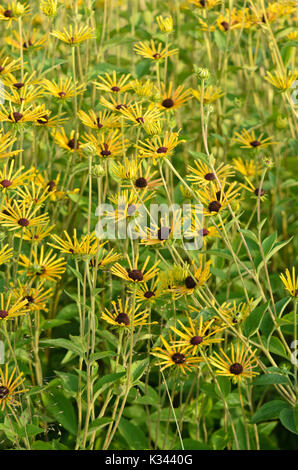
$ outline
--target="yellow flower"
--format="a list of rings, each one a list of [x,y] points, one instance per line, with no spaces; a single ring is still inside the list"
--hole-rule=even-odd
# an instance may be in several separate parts
[[[178,53],[178,49],[175,49],[169,50],[167,45],[164,49],[162,43],[158,43],[157,48],[154,42],[155,41],[151,39],[151,41],[141,42],[137,43],[134,47],[134,51],[139,55],[140,55],[145,58],[157,61],[162,60],[167,57],[169,57]]]
[[[20,274],[26,273],[27,276],[32,278],[32,280],[46,280],[55,281],[61,278],[61,276],[65,271],[65,267],[66,263],[63,258],[57,258],[56,254],[52,255],[53,250],[49,250],[45,255],[44,248],[43,244],[40,249],[40,254],[38,255],[37,249],[34,249],[32,253],[32,259],[29,259],[25,254],[20,254],[19,264],[25,268],[19,271]]]
[[[237,158],[233,158],[233,163],[236,170],[244,176],[250,178],[248,177],[253,177],[258,175],[262,172],[262,168],[261,164],[260,164],[254,160],[245,160],[240,157]]]
[[[204,215],[215,215],[225,209],[233,201],[239,199],[239,192],[236,181],[230,184],[231,185],[226,185],[226,180],[224,179],[222,183],[220,189],[217,185],[213,184],[207,188],[207,187],[202,190],[198,190],[197,193],[204,207]]]
[[[159,359],[158,363],[161,367],[161,371],[169,367],[175,366],[184,374],[190,371],[193,367],[197,367],[198,363],[202,361],[202,358],[196,357],[191,356],[193,355],[188,355],[184,347],[178,346],[170,346],[168,342],[161,336],[161,340],[165,349],[158,347],[154,348],[151,354]]]
[[[38,119],[42,119],[44,112],[44,107],[39,105],[35,107],[35,108],[31,105],[24,109],[23,104],[20,109],[12,107],[10,103],[10,109],[8,109],[2,105],[0,105],[0,122],[7,122],[11,124],[19,126],[26,123],[32,123],[37,122]]]
[[[165,17],[160,16],[156,17],[156,20],[161,32],[166,33],[171,33],[173,30],[173,20],[171,16]]]
[[[265,189],[257,187],[246,177],[245,176],[245,180],[247,184],[248,185],[241,184],[239,185],[248,191],[254,194],[258,199],[259,196],[261,200],[264,200],[266,197]]]
[[[24,285],[18,280],[18,288],[13,290],[13,296],[16,298],[20,298],[26,301],[25,307],[28,312],[33,311],[47,311],[46,305],[53,293],[52,289],[44,289],[41,284],[36,287],[32,287],[31,285]]]
[[[138,312],[140,306],[132,307],[134,306],[129,307],[129,301],[127,298],[124,304],[121,299],[118,299],[118,302],[112,301],[113,311],[111,311],[105,307],[105,311],[102,313],[101,318],[111,325],[127,329],[133,328],[144,325],[149,325],[147,321],[149,314],[146,310]]]
[[[10,164],[4,164],[3,169],[0,169],[0,191],[7,192],[17,188],[22,185],[24,185],[29,179],[29,181],[33,179],[35,175],[35,168],[32,168],[22,173],[24,166],[21,166],[18,170],[14,171],[14,160],[12,160]]]
[[[120,131],[116,129],[116,130],[111,131],[106,135],[101,133],[98,139],[93,135],[89,134],[84,134],[83,140],[88,143],[94,144],[96,148],[98,156],[104,158],[115,158],[119,156],[123,153],[123,146],[127,145],[128,139],[122,139]]]
[[[60,132],[56,130],[52,132],[52,135],[56,143],[62,148],[70,152],[72,152],[76,151],[76,152],[80,153],[80,148],[81,142],[79,142],[79,136],[75,135],[75,131],[73,129],[71,132],[69,136],[69,138],[66,134],[64,128],[60,128]]]
[[[203,8],[210,9],[222,2],[222,0],[188,0],[188,2],[194,5],[199,8]]]
[[[265,81],[266,80],[270,83],[276,88],[280,90],[286,90],[290,88],[291,88],[292,84],[297,80],[298,76],[298,70],[294,70],[296,71],[287,71],[282,73],[278,72],[274,72],[274,75],[267,71],[267,76],[265,77]]]
[[[217,369],[216,374],[223,376],[227,376],[232,378],[236,382],[240,382],[244,378],[251,378],[259,374],[251,369],[257,367],[257,361],[254,357],[256,350],[252,351],[242,344],[241,349],[238,343],[235,354],[233,343],[231,346],[230,358],[221,348],[220,351],[222,356],[215,352],[213,357],[209,359],[212,365]]]
[[[286,290],[287,290],[292,297],[297,298],[298,296],[298,276],[296,279],[295,268],[294,266],[292,269],[292,277],[289,270],[290,269],[286,269],[285,274],[280,274],[280,278],[282,281]]]
[[[1,130],[0,133],[0,159],[6,159],[18,154],[18,153],[22,152],[22,149],[16,150],[12,150],[8,151],[8,148],[12,146],[17,140],[17,138],[11,136],[13,135],[9,132],[5,133],[7,134],[2,134]],[[1,188],[1,181],[0,183],[0,190]]]
[[[14,378],[16,369],[15,367],[9,377],[8,370],[8,364],[5,365],[5,373],[0,367],[0,404],[3,411],[6,405],[9,407],[21,404],[14,398],[18,395],[27,391],[28,390],[24,389],[19,391],[15,390],[26,380],[22,378],[23,373],[22,372]]]
[[[110,95],[108,100],[102,96],[100,97],[100,101],[101,105],[119,114],[123,108],[129,108],[130,104],[132,100],[127,98],[127,93],[124,93],[124,95],[117,95],[115,100],[114,96]]]
[[[63,42],[69,45],[73,46],[77,45],[86,40],[90,39],[95,38],[94,33],[95,30],[86,25],[77,25],[77,24],[73,27],[71,24],[68,28],[63,28],[63,31],[58,31],[56,30],[50,33],[53,36],[57,38]]]
[[[51,95],[59,100],[67,100],[75,95],[82,95],[85,90],[85,84],[72,84],[72,77],[60,77],[58,83],[45,79],[43,80],[42,84],[45,94]]]
[[[139,158],[152,158],[154,163],[159,159],[163,158],[167,158],[172,156],[174,149],[181,143],[185,141],[179,139],[179,132],[169,132],[167,131],[162,139],[160,136],[155,136],[151,139],[147,139],[145,142],[140,141],[138,145],[134,146],[139,150]]]
[[[161,88],[160,91],[157,87],[157,91],[160,96],[160,101],[157,103],[160,108],[166,111],[174,110],[180,107],[185,103],[192,98],[191,93],[192,93],[190,89],[184,90],[184,86],[180,85],[173,91],[173,82],[170,82],[167,90],[164,83],[161,84]]]
[[[51,17],[55,17],[57,14],[58,4],[58,0],[41,0],[40,3],[40,9],[46,16]]]
[[[122,107],[120,110],[121,115],[127,120],[133,123],[137,126],[143,126],[149,122],[155,122],[160,116],[160,111],[156,108],[150,108],[143,111],[142,104],[137,103],[128,108]]]
[[[19,49],[23,48],[23,52],[29,52],[34,50],[38,50],[42,48],[46,42],[47,39],[46,36],[43,36],[38,39],[37,39],[35,30],[34,29],[31,35],[30,33],[30,37],[26,32],[22,37],[22,42],[20,35],[18,31],[13,31],[12,33],[14,37],[14,38],[10,36],[6,38],[5,37],[5,42],[9,45],[15,48]]]
[[[8,57],[3,58],[2,56],[0,59],[0,76],[4,76],[5,75],[13,72],[20,69],[20,59],[12,59]]]
[[[0,220],[3,227],[8,227],[8,230],[16,230],[21,229],[25,231],[29,228],[37,226],[46,224],[48,221],[48,213],[37,216],[36,213],[39,207],[37,205],[34,209],[33,203],[28,204],[20,203],[13,199],[12,203],[7,203],[4,208],[0,215]]]
[[[191,173],[187,175],[187,178],[195,184],[200,184],[198,185],[205,186],[210,185],[212,181],[216,181],[216,175],[219,180],[228,178],[234,175],[234,171],[232,170],[231,166],[227,164],[221,163],[219,165],[215,165],[214,169],[213,169],[201,160],[194,160],[196,168],[192,167],[193,166],[188,166],[187,170]]]
[[[28,5],[18,2],[12,2],[7,5],[7,7],[1,6],[0,7],[0,21],[7,21],[10,25],[13,20],[17,21],[17,19],[30,13],[30,9]]]
[[[142,302],[153,303],[157,300],[162,296],[162,290],[158,285],[159,279],[157,278],[149,288],[148,284],[146,282],[141,284],[137,285],[137,287],[134,287],[135,291],[136,301],[138,302]],[[133,291],[134,290],[130,289],[129,290],[129,291],[132,295]]]
[[[211,328],[214,321],[213,319],[203,322],[203,316],[201,315],[198,321],[191,319],[187,312],[188,326],[186,326],[179,320],[178,320],[181,330],[180,330],[175,327],[170,328],[182,339],[171,342],[174,345],[180,346],[185,348],[185,351],[190,351],[192,355],[198,355],[200,348],[216,343],[223,341],[223,338],[216,338],[213,336],[222,331],[225,328],[214,327],[216,328]]]
[[[122,93],[130,89],[131,86],[130,83],[127,83],[130,77],[130,74],[125,75],[121,75],[121,76],[118,80],[117,77],[116,71],[113,71],[111,76],[107,72],[104,77],[100,75],[98,76],[98,80],[100,80],[100,83],[96,82],[93,82],[96,87],[98,90],[116,94],[118,93]]]
[[[159,261],[155,262],[151,268],[146,271],[147,266],[150,260],[149,255],[146,259],[142,268],[138,269],[139,254],[137,256],[132,264],[128,256],[127,255],[127,260],[129,265],[129,269],[126,269],[117,262],[111,269],[111,273],[116,276],[121,278],[127,281],[135,283],[143,282],[147,282],[158,274],[158,267]]]
[[[221,88],[211,85],[204,87],[203,103],[206,104],[212,103],[214,101],[224,96],[224,94],[221,89]],[[198,86],[198,89],[192,89],[192,94],[200,103],[201,99],[202,90],[201,92],[201,86]]]
[[[0,321],[4,320],[6,321],[16,317],[19,316],[23,315],[27,313],[26,307],[27,301],[21,298],[16,299],[13,303],[12,298],[12,293],[9,293],[7,299],[5,298],[4,294],[0,294]]]
[[[250,299],[249,303],[243,302],[237,304],[236,300],[229,302],[224,302],[219,308],[220,313],[224,317],[228,324],[235,326],[235,325],[243,323],[251,312],[252,310],[253,299]]]
[[[22,237],[24,241],[25,240],[30,242],[34,244],[39,242],[48,236],[55,226],[56,225],[46,226],[41,225],[36,227],[36,226],[31,229],[30,228],[25,232],[21,234],[18,231],[15,236],[19,238]]]
[[[146,81],[144,80],[134,80],[130,82],[130,85],[136,94],[142,97],[151,97],[153,93],[154,84],[148,79]]]
[[[235,132],[235,137],[231,140],[241,143],[241,148],[258,149],[258,150],[267,147],[267,146],[276,144],[279,142],[274,142],[272,141],[272,137],[270,137],[263,139],[262,138],[264,134],[263,133],[258,136],[260,137],[256,137],[255,132],[253,131],[249,133],[247,130],[243,129],[240,133]]]
[[[119,121],[117,116],[113,116],[112,113],[107,112],[107,111],[96,113],[92,110],[89,110],[88,114],[80,109],[78,112],[78,116],[84,125],[93,129],[98,130],[108,129],[119,125]]]

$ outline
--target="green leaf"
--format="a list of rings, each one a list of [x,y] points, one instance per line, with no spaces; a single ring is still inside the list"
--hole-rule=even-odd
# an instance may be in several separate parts
[[[198,441],[188,438],[184,439],[183,440],[183,444],[184,450],[211,450],[209,446],[208,445]],[[182,448],[181,444],[179,444],[173,448],[176,450],[181,450]]]
[[[120,433],[127,443],[130,449],[135,450],[143,450],[148,447],[148,443],[147,439],[140,426],[137,426],[130,421],[126,420],[125,418],[121,418],[118,428]]]
[[[82,350],[78,345],[71,341],[66,339],[60,338],[58,339],[45,339],[40,341],[40,344],[47,346],[52,346],[58,348],[64,348],[82,357],[84,356],[84,354]]]
[[[126,375],[126,372],[120,372],[118,373],[108,374],[103,377],[96,382],[94,386],[94,400],[96,399],[99,394],[100,394],[113,383],[117,381],[125,375]]]
[[[284,427],[294,434],[298,434],[298,429],[295,422],[294,409],[295,408],[289,407],[288,408],[284,408],[280,413],[280,417],[279,415],[280,420]]]
[[[270,419],[274,419],[279,418],[280,413],[283,409],[288,407],[289,406],[285,401],[279,400],[273,400],[271,401],[266,403],[259,408],[254,414],[251,419],[251,423],[253,424]]]
[[[63,392],[56,390],[52,390],[48,393],[42,393],[42,400],[49,414],[53,416],[56,420],[59,423],[68,431],[75,436],[77,432],[77,419],[71,400],[64,395]]]
[[[94,420],[89,424],[87,433],[88,435],[99,430],[114,421],[113,420],[112,418],[98,418]],[[82,431],[82,435],[83,433],[85,431]]]
[[[285,358],[288,359],[288,356],[286,352],[285,348],[282,343],[280,339],[274,336],[273,335],[270,339],[269,346],[269,351],[275,354]]]
[[[269,301],[265,303],[265,304],[258,307],[253,310],[249,315],[244,322],[243,327],[244,334],[247,336],[251,336],[257,332],[260,326],[263,317],[268,307],[269,303]]]
[[[144,373],[148,365],[148,359],[143,359],[145,360],[136,361],[133,363],[132,368],[132,377],[133,383],[137,382],[142,376]]]
[[[224,397],[226,397],[231,391],[231,382],[229,378],[227,377],[222,377],[218,376],[217,379],[220,389]],[[217,388],[216,387],[216,392],[219,396],[219,392]]]
[[[289,384],[289,381],[287,377],[283,375],[279,374],[265,374],[258,377],[254,380],[253,385],[263,385],[282,384]]]

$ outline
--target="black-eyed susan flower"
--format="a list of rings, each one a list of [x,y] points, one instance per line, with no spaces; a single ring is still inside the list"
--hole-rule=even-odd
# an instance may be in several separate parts
[[[211,225],[208,221],[208,217],[204,217],[201,211],[194,211],[191,215],[191,223],[190,228],[186,230],[184,235],[186,240],[195,240],[198,236],[205,247],[209,241],[213,240],[220,237],[217,227]]]
[[[129,268],[127,269],[118,263],[115,264],[110,270],[112,274],[125,280],[133,283],[146,282],[153,278],[157,275],[159,271],[158,267],[159,261],[155,262],[151,268],[147,269],[150,259],[149,255],[146,259],[141,269],[140,270],[138,265],[139,261],[139,253],[135,258],[133,262],[127,257]]]
[[[283,91],[288,89],[291,88],[292,84],[297,80],[298,76],[298,69],[293,71],[277,72],[277,71],[272,74],[268,71],[264,79],[266,80],[272,85],[279,90]]]
[[[280,274],[280,278],[282,281],[285,288],[289,293],[292,297],[297,298],[298,296],[298,276],[296,279],[295,267],[292,268],[292,273],[291,275],[289,269],[286,269],[285,274]]]
[[[46,199],[50,197],[50,193],[47,190],[47,188],[43,188],[35,182],[31,180],[31,182],[23,187],[16,189],[16,195],[19,199],[17,201],[25,205],[35,207],[33,206],[37,206],[42,207]]]
[[[8,246],[10,245],[6,244],[0,249],[0,265],[4,264],[12,258],[13,254],[13,249]]]
[[[276,142],[272,141],[272,137],[268,137],[264,139],[263,138],[264,133],[261,133],[257,138],[255,132],[253,131],[249,133],[247,130],[243,129],[240,133],[235,132],[235,136],[232,140],[241,144],[241,148],[257,149],[261,149],[267,147],[267,146],[276,144],[279,142]]]
[[[101,318],[110,324],[116,327],[120,328],[130,329],[138,326],[147,325],[149,313],[145,310],[138,312],[140,305],[134,307],[129,305],[129,299],[126,299],[124,303],[120,298],[117,302],[111,301],[113,309],[112,311],[106,308],[104,312],[102,312]]]
[[[188,354],[184,347],[171,345],[161,336],[161,340],[165,349],[158,347],[154,348],[151,354],[159,359],[158,362],[161,367],[162,371],[169,367],[177,367],[184,375],[187,372],[191,371],[192,368],[197,367],[202,360],[201,358],[192,356],[193,355]]]
[[[229,204],[234,201],[239,199],[240,196],[238,187],[236,181],[228,185],[224,179],[222,183],[220,188],[215,184],[213,184],[207,188],[204,188],[204,190],[198,190],[197,193],[204,207],[204,215],[215,215],[228,207]]]
[[[173,294],[175,298],[178,298],[185,295],[192,295],[195,290],[203,286],[211,276],[210,270],[211,260],[204,262],[202,255],[199,258],[199,263],[197,267],[193,261],[191,265],[186,264],[178,271],[173,273],[173,279],[171,287],[170,285],[170,290]]]
[[[35,123],[38,119],[42,119],[44,112],[44,107],[39,105],[35,107],[32,105],[25,107],[23,105],[19,108],[13,107],[10,102],[9,109],[0,104],[0,122],[7,122],[13,125],[19,126],[28,123]]]
[[[5,38],[6,43],[14,48],[18,49],[22,49],[24,53],[28,53],[37,50],[42,49],[45,44],[47,39],[45,35],[39,37],[34,29],[30,34],[24,32],[22,39],[18,31],[13,31],[11,36]]]
[[[158,245],[161,247],[166,244],[176,239],[181,237],[182,228],[184,223],[184,219],[188,216],[182,218],[182,209],[172,210],[171,214],[166,214],[161,216],[159,221],[151,219],[150,222],[150,227],[148,227],[144,230],[142,227],[140,230],[140,235],[142,236],[141,243],[147,246],[154,245]]]
[[[71,25],[67,28],[64,27],[62,31],[55,30],[52,32],[50,34],[65,43],[71,46],[75,46],[89,39],[95,38],[94,32],[94,28],[92,28],[86,25],[79,25],[75,24],[74,26]]]
[[[224,13],[219,13],[216,20],[216,26],[221,32],[226,32],[230,30],[241,29],[246,29],[252,27],[252,22],[249,10],[248,8],[240,9],[233,8],[231,9],[226,9]]]
[[[137,302],[141,302],[152,303],[156,302],[163,294],[162,289],[158,286],[159,280],[160,279],[156,278],[152,285],[149,286],[146,282],[138,285],[135,289],[135,297]],[[133,293],[133,289],[129,289],[129,293]]]
[[[256,350],[252,351],[248,348],[243,345],[240,347],[238,343],[235,352],[234,347],[232,343],[231,347],[230,356],[228,356],[221,348],[220,350],[221,356],[215,352],[213,357],[210,357],[209,359],[211,363],[216,369],[216,374],[218,375],[230,377],[236,382],[242,381],[242,379],[255,377],[259,373],[252,370],[257,366],[257,361],[255,357]]]
[[[91,134],[84,134],[83,140],[88,143],[94,144],[97,150],[97,155],[102,158],[116,158],[122,154],[123,154],[123,144],[124,148],[128,143],[128,139],[124,138],[122,140],[122,135],[118,129],[109,131],[107,135],[103,133],[97,138]]]
[[[44,280],[57,281],[65,271],[66,267],[65,268],[66,263],[63,258],[57,258],[57,254],[52,254],[54,250],[50,249],[46,254],[45,252],[43,244],[40,249],[36,248],[32,251],[32,259],[28,258],[25,254],[20,254],[19,264],[25,268],[19,271],[20,275],[21,274],[25,273],[28,278],[29,276],[33,280]]]
[[[213,319],[204,322],[202,314],[198,320],[192,320],[188,313],[187,314],[188,325],[186,327],[179,319],[178,322],[181,328],[171,327],[171,328],[181,339],[173,341],[172,344],[183,347],[187,351],[191,352],[192,355],[197,355],[201,348],[223,341],[223,338],[215,337],[217,334],[223,330],[223,328],[217,327],[211,328],[214,321]]]
[[[17,389],[26,379],[22,378],[23,374],[22,372],[14,378],[16,369],[14,368],[9,376],[8,365],[7,363],[5,366],[5,370],[4,373],[1,367],[0,370],[0,404],[2,411],[5,409],[5,406],[15,406],[20,404],[15,397],[28,390],[24,389],[17,391]]]
[[[265,190],[261,187],[255,186],[251,181],[249,178],[245,177],[246,185],[241,183],[240,184],[241,187],[254,194],[255,197],[259,198],[263,201],[266,197],[266,195]]]
[[[178,49],[169,50],[168,46],[163,48],[163,43],[158,43],[156,47],[154,40],[152,38],[149,43],[149,41],[144,42],[140,42],[134,45],[134,50],[137,54],[142,56],[142,57],[156,61],[162,60],[178,53]]]
[[[92,129],[99,130],[103,130],[119,126],[119,121],[118,117],[106,111],[102,112],[96,113],[92,110],[87,113],[82,110],[78,110],[78,116],[82,123],[86,126]]]
[[[24,85],[24,86],[18,89],[13,86],[9,87],[8,91],[5,89],[0,91],[0,98],[4,99],[4,101],[8,101],[12,103],[20,105],[23,103],[27,105],[34,102],[42,96],[41,87],[37,87]]]
[[[35,183],[40,186],[47,190],[50,194],[50,200],[53,201],[64,199],[69,195],[79,193],[79,187],[72,190],[61,190],[59,186],[60,174],[57,174],[57,176],[51,178],[45,171],[42,175],[38,170],[35,179]]]
[[[113,264],[123,256],[116,252],[114,248],[113,248],[109,250],[104,248],[101,248],[95,252],[97,253],[90,259],[89,266],[102,270],[104,270],[108,265]],[[103,243],[102,245],[99,246],[103,246]]]
[[[261,172],[262,168],[261,164],[253,159],[249,160],[245,160],[240,157],[236,158],[233,158],[233,165],[236,171],[243,175],[243,176],[248,178],[250,177],[254,177],[258,176]]]
[[[8,22],[9,27],[13,21],[17,21],[20,17],[27,15],[30,11],[30,7],[28,5],[18,2],[9,2],[6,6],[0,6],[0,21],[3,21]]]
[[[15,236],[20,238],[21,237],[25,240],[34,244],[38,243],[48,237],[55,226],[56,225],[39,225],[41,226],[36,226],[31,229],[30,228],[24,232],[20,233],[21,232],[17,232]]]
[[[187,179],[196,184],[198,184],[201,186],[205,186],[209,185],[212,181],[216,181],[216,175],[219,180],[228,178],[234,175],[233,168],[228,164],[220,163],[219,165],[215,165],[213,169],[211,166],[200,160],[194,160],[195,168],[189,165],[187,169],[189,173],[187,176]]]
[[[77,83],[75,85],[71,77],[63,77],[61,76],[58,82],[52,81],[45,78],[42,82],[42,86],[45,94],[50,95],[59,100],[65,101],[71,98],[75,95],[81,95],[85,90],[85,85]]]
[[[29,228],[37,226],[46,224],[48,221],[48,214],[36,215],[38,209],[38,205],[34,207],[32,203],[28,204],[20,203],[14,199],[11,203],[9,202],[5,205],[3,210],[0,214],[0,220],[3,227],[7,227],[9,231],[10,230],[16,230],[21,229],[25,232]]]
[[[164,83],[161,84],[161,89],[156,88],[158,95],[159,93],[160,98],[156,104],[164,111],[169,111],[174,110],[180,107],[185,103],[192,98],[192,92],[190,88],[185,90],[183,85],[179,85],[176,89],[173,89],[173,82],[170,82],[167,89]]]
[[[48,245],[59,250],[62,253],[68,253],[73,255],[77,255],[87,257],[94,257],[98,251],[105,243],[100,242],[95,233],[87,234],[83,235],[79,241],[76,229],[74,229],[73,234],[73,240],[65,230],[64,233],[66,240],[63,239],[57,235],[51,235],[52,240],[56,243],[48,243]]]
[[[211,85],[204,87],[203,98],[203,102],[204,104],[208,104],[213,102],[225,95],[224,94],[220,87],[212,86],[214,85]],[[202,96],[202,92],[200,84],[197,89],[192,89],[192,93],[195,98],[200,102],[201,102]]]
[[[32,167],[31,169],[24,171],[24,166],[22,166],[17,170],[14,169],[15,162],[13,160],[9,163],[4,164],[2,169],[0,169],[0,191],[5,193],[15,189],[25,184],[29,181],[32,181],[35,175],[35,168]]]
[[[20,90],[25,87],[27,86],[34,85],[38,82],[38,80],[35,75],[35,71],[30,75],[26,72],[22,78],[17,78],[14,74],[10,73],[4,77],[3,81],[4,85],[5,85],[12,88],[16,90]]]
[[[21,298],[14,299],[11,291],[7,296],[3,294],[0,294],[0,323],[3,319],[6,321],[19,316],[27,314],[26,305],[27,301]]]
[[[152,158],[154,163],[158,160],[162,158],[167,158],[172,155],[174,150],[180,143],[184,142],[181,138],[179,141],[179,132],[171,132],[167,131],[163,138],[159,136],[155,136],[151,139],[146,139],[146,142],[141,141],[135,147],[138,149],[140,158]]]
[[[126,92],[122,95],[115,95],[117,96],[110,95],[108,100],[102,96],[100,98],[100,102],[102,106],[115,112],[116,113],[120,114],[121,110],[124,108],[128,109],[131,105],[132,101],[128,96]]]
[[[44,108],[44,113],[35,123],[36,126],[43,128],[52,128],[61,127],[65,122],[68,118],[65,118],[65,113],[62,113],[55,116],[55,115],[51,116],[52,113],[53,112]]]
[[[230,302],[225,302],[219,307],[219,311],[229,325],[238,325],[243,323],[252,311],[254,302],[253,299],[250,299],[249,303],[243,302],[238,303],[234,300]]]
[[[58,130],[53,130],[52,135],[55,141],[61,148],[66,150],[72,153],[72,152],[76,152],[80,153],[80,147],[81,143],[79,140],[79,135],[75,133],[74,129],[71,131],[69,136],[67,136],[65,131],[63,127]]]
[[[14,298],[19,299],[26,301],[25,308],[28,312],[33,311],[31,312],[38,311],[47,311],[47,304],[53,293],[52,289],[46,289],[40,284],[34,288],[31,284],[22,285],[21,281],[18,281],[18,287],[13,290],[13,294]]]
[[[122,93],[130,89],[131,86],[129,82],[130,74],[124,75],[124,74],[117,78],[117,74],[114,70],[111,75],[107,73],[103,76],[99,75],[98,78],[99,82],[94,82],[94,84],[98,90],[116,94],[118,93]]]
[[[144,110],[142,104],[137,103],[127,108],[124,107],[119,110],[124,119],[129,121],[136,126],[143,126],[149,122],[155,121],[160,118],[161,113],[159,109],[151,107]]]
[[[138,212],[144,209],[144,203],[154,195],[149,193],[145,190],[138,194],[131,191],[123,190],[109,197],[109,201],[116,207],[111,211],[107,210],[105,216],[118,222],[128,219],[135,219],[141,214]]]

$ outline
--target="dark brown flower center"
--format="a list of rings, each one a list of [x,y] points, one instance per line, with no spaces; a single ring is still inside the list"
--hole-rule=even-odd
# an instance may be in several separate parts
[[[128,277],[134,281],[142,281],[144,277],[143,272],[139,270],[134,269],[129,271],[128,272]]]
[[[3,319],[7,317],[8,316],[8,312],[5,310],[0,310],[0,318]]]
[[[69,140],[67,144],[68,147],[73,150],[76,149],[80,148],[79,147],[79,143],[78,140],[76,143],[75,140],[74,138],[73,138]]]
[[[114,92],[119,92],[120,90],[121,89],[117,86],[114,86],[110,89]]]
[[[212,172],[210,173],[205,174],[204,179],[208,181],[213,181],[215,178],[214,172],[213,174]]]
[[[187,289],[191,289],[195,288],[195,287],[197,283],[193,277],[192,276],[188,276],[187,278],[186,276],[185,282],[184,280],[185,284],[185,285]]]
[[[253,147],[257,147],[261,145],[261,143],[257,140],[255,140],[251,142],[250,141],[250,145]]]
[[[219,212],[219,211],[221,207],[221,205],[219,201],[213,201],[209,204],[208,208],[210,212]]]
[[[1,181],[0,184],[3,188],[6,188],[12,185],[12,182],[6,179],[5,179]]]
[[[120,313],[115,319],[115,321],[119,324],[129,325],[130,323],[130,321],[128,315],[125,313]]]
[[[0,386],[0,399],[4,399],[9,393],[9,389],[5,386],[1,385],[3,386]]]
[[[37,272],[36,270],[36,275],[39,276],[43,275],[45,273],[46,269],[44,266],[41,266],[39,270]]]
[[[25,218],[22,218],[18,220],[18,224],[23,227],[24,227],[28,226],[30,222],[29,221],[29,220]]]
[[[205,235],[206,237],[209,233],[208,229],[204,228],[199,230],[199,234],[204,237]]]
[[[135,182],[135,186],[139,188],[145,188],[147,185],[148,184],[146,179],[143,177],[138,178]]]
[[[30,38],[29,41],[26,42],[26,40],[23,44],[23,48],[24,48],[26,49],[34,44],[32,42]]]
[[[167,153],[168,149],[167,147],[159,147],[156,151],[156,153],[160,154],[163,153]]]
[[[32,296],[28,295],[26,296],[25,296],[23,300],[27,300],[28,304],[33,303],[34,303],[34,298]]]
[[[162,227],[158,229],[157,236],[159,240],[165,240],[169,238],[170,230],[170,228],[166,227]]]
[[[107,157],[111,155],[111,151],[108,149],[108,145],[105,143],[103,144],[104,150],[101,151],[101,155],[105,157]]]
[[[48,192],[54,191],[52,190],[54,189],[56,185],[55,181],[51,181],[53,180],[49,181],[47,184],[48,190]]]
[[[12,121],[17,122],[21,120],[23,116],[23,114],[18,112],[12,112],[9,117]]]
[[[170,98],[166,98],[164,101],[163,99],[162,106],[166,108],[170,108],[174,106],[174,101]]]
[[[155,54],[154,53],[152,57],[155,59],[160,59],[161,55],[162,54],[156,53]]]
[[[0,73],[2,73],[5,69],[6,68],[0,65]]]
[[[254,194],[259,197],[260,197],[264,196],[265,192],[262,188],[257,188],[254,190]]]
[[[229,29],[229,23],[225,21],[224,21],[222,22],[221,23],[222,28],[223,27],[225,31],[228,31]]]
[[[153,291],[148,291],[144,293],[144,297],[148,299],[156,295],[155,294]]]
[[[203,339],[201,336],[195,336],[191,338],[190,343],[193,345],[198,345],[202,343]]]
[[[239,363],[235,363],[230,366],[229,370],[232,374],[237,375],[241,374],[243,371],[243,366]]]
[[[200,0],[200,5],[203,7],[207,6],[206,5],[206,0]]]
[[[135,119],[137,120],[136,121],[140,124],[144,124],[144,118],[143,117],[139,117]]]
[[[8,9],[6,10],[5,10],[3,14],[4,16],[4,17],[8,18],[12,18],[13,17],[13,13],[12,10]]]
[[[176,364],[182,364],[184,363],[186,359],[184,354],[178,353],[174,353],[172,356],[172,361]]]
[[[66,96],[66,93],[63,91],[59,92],[58,91],[58,95],[62,98]]]
[[[102,122],[101,124],[100,121],[99,117],[96,118],[96,119],[96,122],[97,126],[100,130],[103,126]]]
[[[18,89],[22,88],[24,85],[25,84],[21,82],[17,82],[13,84],[14,87]]]

